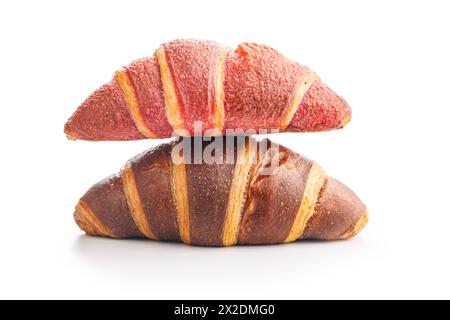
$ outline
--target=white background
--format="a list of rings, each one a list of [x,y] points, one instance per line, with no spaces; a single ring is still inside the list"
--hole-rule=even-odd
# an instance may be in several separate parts
[[[450,6],[448,1],[230,1],[71,1],[42,1],[0,1],[0,110],[1,114],[0,298],[383,298],[450,298],[449,205],[450,36]],[[367,205],[370,213],[370,224],[360,236],[351,241],[327,243],[310,242],[266,247],[202,248],[147,241],[118,241],[84,237],[73,222],[72,213],[77,200],[93,183],[118,170],[127,159],[161,141],[88,143],[68,141],[62,131],[65,121],[92,90],[108,80],[116,69],[136,58],[151,54],[161,42],[181,37],[210,39],[232,46],[244,41],[267,43],[294,60],[308,65],[349,102],[353,109],[353,120],[344,130],[313,134],[281,134],[271,138],[317,161],[329,174],[338,178],[355,190]]]

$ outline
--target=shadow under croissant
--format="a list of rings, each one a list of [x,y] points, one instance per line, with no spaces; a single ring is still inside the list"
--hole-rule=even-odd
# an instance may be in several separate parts
[[[363,253],[367,251],[367,245],[362,238],[352,242],[334,241],[327,244],[321,241],[311,240],[278,246],[235,246],[220,250],[210,247],[181,246],[175,243],[131,239],[120,241],[109,239],[97,239],[86,236],[78,236],[75,241],[73,249],[80,258],[80,262],[90,267],[95,267],[105,275],[123,277],[124,270],[132,270],[127,277],[135,278],[140,284],[144,278],[152,282],[152,287],[159,285],[164,286],[168,285],[166,278],[170,275],[172,282],[189,283],[196,286],[195,279],[210,277],[220,282],[231,283],[236,280],[234,275],[237,271],[241,277],[248,275],[254,278],[260,278],[272,273],[276,270],[280,275],[288,277],[294,273],[299,278],[307,276],[320,265],[324,266],[335,260],[345,260],[351,263]],[[217,274],[221,274],[222,279],[217,279]]]

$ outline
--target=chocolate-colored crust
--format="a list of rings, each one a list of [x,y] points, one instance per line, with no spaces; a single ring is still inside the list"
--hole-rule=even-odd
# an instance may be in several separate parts
[[[180,241],[180,238],[177,223],[177,209],[172,195],[171,178],[170,174],[171,168],[171,144],[162,144],[157,147],[139,155],[135,159],[130,161],[134,173],[136,184],[143,207],[150,225],[153,231],[159,239],[171,241]]]
[[[346,186],[335,179],[329,178],[321,193],[321,196],[316,208],[316,213],[310,220],[302,237],[302,239],[330,240],[339,239],[345,234],[353,230],[360,219],[366,212],[366,208],[356,194]]]
[[[226,158],[227,152],[226,145],[223,145],[222,152],[223,164],[208,164],[203,161],[199,164],[194,163],[194,158],[190,157],[190,164],[186,164],[187,184],[187,188],[190,212],[190,226],[191,244],[198,245],[218,246],[222,245],[222,230],[228,204],[228,199],[235,166],[233,161],[227,162]],[[196,140],[203,150],[213,143],[214,139],[210,142],[204,142],[200,139],[187,140],[192,151]]]
[[[110,231],[115,238],[126,238],[143,237],[142,233],[137,228],[130,214],[125,195],[123,191],[123,185],[121,177],[118,175],[112,175],[91,187],[81,199],[85,203],[89,206],[93,213],[106,229]]]
[[[316,164],[284,147],[267,141],[257,143],[258,148],[256,162],[251,166],[248,179],[234,179],[237,172],[235,159],[241,146],[235,146],[238,139],[234,138],[233,149],[224,142],[223,151],[224,164],[208,164],[203,160],[198,164],[192,163],[195,159],[184,154],[191,164],[185,164],[186,180],[172,180],[173,166],[171,155],[180,139],[168,144],[163,144],[132,159],[126,167],[131,166],[142,206],[149,226],[159,240],[180,241],[179,213],[173,190],[186,190],[187,215],[190,237],[188,243],[196,245],[213,246],[229,245],[223,238],[225,226],[233,226],[232,221],[241,221],[236,232],[237,244],[270,244],[286,242],[290,234],[298,235],[292,230],[301,230],[302,234],[290,240],[305,239],[335,240],[354,236],[364,227],[367,220],[367,211],[360,199],[347,187],[333,178],[320,180],[312,173],[312,169]],[[136,227],[123,189],[123,182],[120,176],[115,175],[93,186],[81,199],[80,205],[89,209],[93,219],[83,218],[82,212],[76,212],[75,217],[79,226],[89,234],[108,236],[119,238],[144,237]],[[308,201],[305,201],[306,189],[314,183],[318,188],[309,188],[310,192],[317,189],[316,193],[307,197],[312,203],[311,209],[312,217],[304,214],[308,211]],[[300,218],[308,217],[310,221],[304,220],[307,228],[294,229],[295,221],[304,221]],[[236,194],[237,198],[230,197],[231,188],[245,191],[243,198]],[[204,152],[213,142],[200,142],[200,149]],[[191,150],[195,149],[194,139],[185,139],[185,145],[191,146]],[[241,211],[229,210],[231,200]],[[278,166],[270,165],[271,159],[279,159]],[[231,158],[235,161],[229,164],[225,160]],[[242,188],[236,188],[237,180]],[[235,199],[241,199],[243,204],[239,203]],[[228,154],[233,150],[233,158]],[[255,140],[248,138],[247,142]],[[264,154],[261,150],[267,150]]]
[[[284,241],[288,235],[300,205],[301,197],[304,191],[309,171],[313,162],[294,153],[285,147],[272,143],[264,158],[260,158],[257,165],[254,169],[247,193],[247,199],[243,213],[239,236],[239,244],[269,244],[280,243]],[[274,170],[275,174],[268,175],[264,174],[263,170]],[[276,168],[270,169],[272,161],[277,161],[279,164]]]

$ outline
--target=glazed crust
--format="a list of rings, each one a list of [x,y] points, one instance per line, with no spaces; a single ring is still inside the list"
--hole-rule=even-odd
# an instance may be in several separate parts
[[[357,225],[358,221],[366,215],[366,210],[365,206],[354,192],[337,180],[333,178],[329,178],[321,193],[320,200],[316,207],[316,214],[310,219],[305,231],[301,238],[304,239],[329,240],[347,238],[355,236],[364,226],[354,234],[351,233]]]
[[[191,164],[186,164],[187,186],[190,214],[190,224],[191,244],[214,246],[218,246],[222,245],[222,238],[221,236],[228,203],[228,198],[235,167],[233,160],[230,165],[226,160],[226,149],[223,145],[223,164],[195,164],[193,160],[196,160],[191,156]],[[191,140],[187,140],[193,149],[196,140],[201,143],[202,151],[213,142],[201,142],[201,138]]]
[[[172,133],[172,129],[166,117],[164,97],[160,74],[159,65],[155,57],[152,56],[137,60],[125,68],[135,90],[135,92],[144,123],[149,130],[157,136],[161,138],[170,137]]]
[[[305,95],[298,109],[288,127],[287,131],[306,131],[310,132],[327,130],[330,128],[343,128],[351,119],[351,110],[348,106],[345,100],[332,91],[323,83],[319,81],[315,81]]]
[[[243,43],[233,52],[229,53],[226,61],[225,78],[224,86],[225,90],[225,109],[226,119],[225,126],[231,128],[254,129],[257,123],[259,128],[273,129],[279,129],[283,117],[296,89],[296,84],[309,70],[287,59],[277,52],[269,47],[250,43]]]
[[[239,235],[239,244],[269,244],[280,243],[284,241],[288,235],[300,205],[301,197],[304,191],[309,172],[312,165],[312,161],[302,157],[283,147],[272,143],[271,148],[263,155],[258,159],[258,165],[255,166],[249,185],[247,199],[243,212],[242,220]],[[276,160],[279,164],[276,168],[271,169],[271,163]],[[264,173],[263,170],[273,170],[273,174]]]
[[[104,235],[105,231],[110,236],[117,238],[126,238],[145,237],[137,228],[132,218],[123,189],[123,183],[120,175],[112,175],[99,183],[92,186],[80,200],[82,205],[90,209],[92,214],[96,217],[103,228],[93,227],[86,229],[86,232],[91,235]],[[80,217],[80,211],[75,212],[76,221],[82,221],[82,224],[89,226],[89,221],[83,221]],[[80,225],[81,229],[84,226]]]
[[[65,125],[64,130],[67,135],[70,139],[76,139],[97,141],[106,140],[135,140],[145,138],[137,129],[130,114],[122,90],[114,78],[111,82],[102,86],[94,92],[85,100],[68,121]]]
[[[142,237],[146,234],[150,238],[171,241],[182,241],[189,244],[208,246],[226,246],[236,244],[268,244],[281,243],[304,239],[334,240],[352,237],[362,230],[367,222],[367,211],[360,199],[347,187],[333,178],[323,178],[321,169],[314,162],[268,140],[258,142],[245,136],[244,143],[237,143],[238,137],[233,137],[233,145],[225,144],[215,150],[221,150],[222,164],[212,164],[202,159],[196,164],[184,149],[184,159],[192,160],[181,167],[186,179],[174,179],[174,164],[172,154],[181,141],[195,149],[195,139],[179,139],[169,144],[163,144],[140,155],[129,161],[120,175],[114,175],[95,185],[81,198],[75,213],[75,219],[80,228],[88,234],[119,238]],[[137,194],[130,202],[130,184],[128,170],[132,170]],[[213,141],[205,142],[197,145],[204,155],[211,150]],[[252,142],[256,145],[254,162],[249,162],[255,153],[249,151]],[[247,162],[243,164],[238,161],[242,151]],[[139,217],[140,211],[146,220],[143,224]],[[304,222],[305,227],[295,225],[297,221]],[[151,236],[138,230],[151,230]],[[180,237],[180,230],[187,227],[184,233]],[[184,195],[176,197],[176,190]],[[180,199],[186,202],[180,207]]]
[[[66,124],[65,133],[72,139],[95,140],[131,140],[147,138],[163,138],[173,135],[199,135],[209,129],[208,135],[220,135],[230,130],[252,130],[257,133],[261,130],[300,131],[321,131],[341,128],[350,120],[351,111],[347,103],[322,82],[317,75],[308,68],[290,60],[277,51],[267,46],[253,43],[242,43],[234,50],[212,41],[190,40],[175,40],[161,45],[152,56],[137,60],[120,70],[109,84],[103,86],[82,103]],[[197,121],[202,123],[201,131],[196,132],[193,125]]]
[[[216,42],[208,41],[195,41],[175,40],[162,46],[165,53],[168,67],[170,73],[175,87],[176,96],[179,106],[181,114],[183,115],[184,127],[189,132],[193,132],[194,128],[194,121],[202,121],[204,130],[215,128],[214,117],[216,106],[216,90],[214,90],[216,77],[218,77],[219,69],[218,64],[221,53],[227,49]]]
[[[170,175],[172,165],[171,160],[171,144],[163,144],[138,156],[129,162],[133,170],[137,187],[144,211],[147,217],[149,225],[158,239],[170,241],[180,241],[177,219],[177,209],[172,194],[171,176]]]

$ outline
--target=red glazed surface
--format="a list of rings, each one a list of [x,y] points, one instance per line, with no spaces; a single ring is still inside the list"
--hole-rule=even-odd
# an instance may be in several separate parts
[[[65,132],[71,138],[100,141],[103,140],[133,140],[145,138],[137,129],[130,115],[121,90],[116,81],[112,80],[111,82],[101,87],[85,100],[65,125]]]
[[[351,110],[346,101],[335,93],[320,81],[316,81],[305,95],[300,105],[289,126],[288,130],[303,131],[323,131],[342,127],[350,120],[351,114]]]
[[[297,82],[308,69],[287,59],[278,52],[267,46],[250,43],[243,43],[233,52],[229,53],[226,63],[224,89],[225,87],[225,99],[224,103],[226,120],[225,119],[225,128],[258,129],[278,129],[282,118],[295,92]]]
[[[250,43],[243,43],[234,51],[229,50],[224,65],[224,76],[223,87],[225,118],[223,132],[227,129],[244,130],[252,129],[257,133],[261,130],[278,129],[282,131],[322,131],[341,128],[350,120],[351,110],[346,102],[319,80],[315,81],[305,94],[292,118],[287,117],[300,83],[305,79],[305,75],[311,71],[307,68],[288,59],[272,48],[262,45]],[[183,127],[193,134],[194,121],[202,121],[203,131],[214,126],[216,113],[216,78],[220,72],[219,67],[220,55],[226,48],[214,42],[194,40],[177,40],[163,45],[168,68],[172,79]],[[131,140],[144,138],[134,123],[120,87],[114,80],[96,91],[80,106],[66,124],[65,131],[71,139],[98,140]],[[172,130],[167,119],[164,90],[162,84],[160,70],[157,59],[152,56],[132,62],[126,69],[127,74],[134,89],[143,125],[158,138],[170,137]]]
[[[221,46],[215,42],[209,41],[185,40],[176,40],[163,45],[169,69],[174,83],[179,105],[185,121],[185,128],[193,135],[194,121],[202,121],[203,130],[213,127],[213,121],[215,105],[214,86],[216,71],[217,60],[219,57]]]
[[[172,129],[166,118],[164,97],[160,75],[158,61],[153,57],[148,57],[135,61],[126,68],[129,76],[132,82],[143,118],[146,125],[149,129],[160,137],[170,137],[172,133]]]

